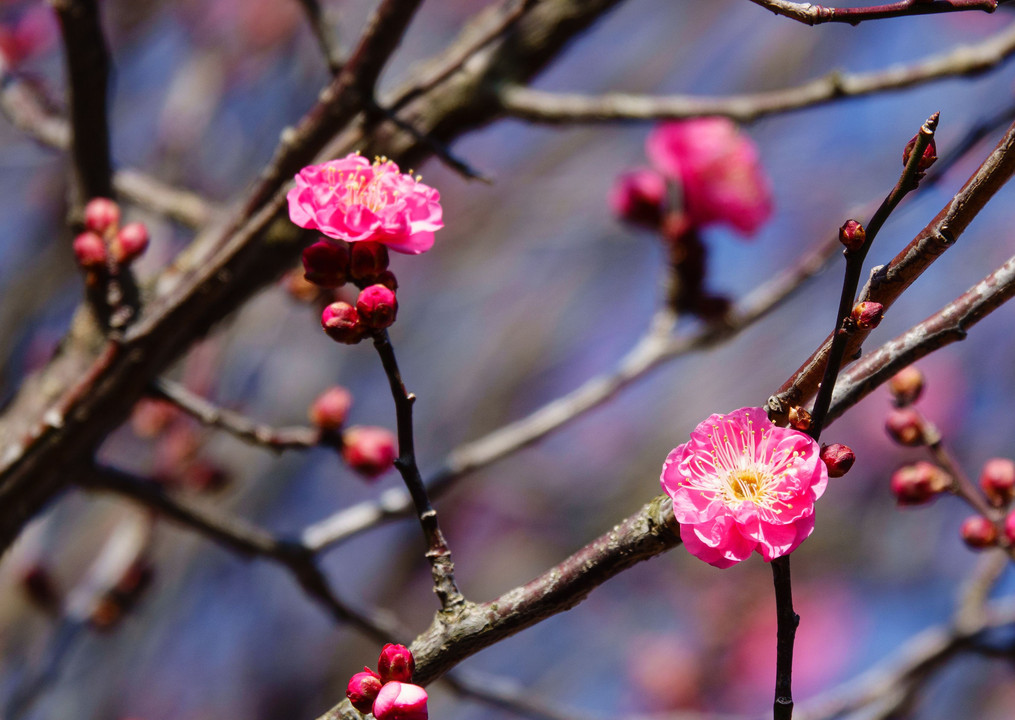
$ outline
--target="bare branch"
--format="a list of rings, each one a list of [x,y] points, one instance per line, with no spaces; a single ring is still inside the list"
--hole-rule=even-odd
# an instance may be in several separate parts
[[[840,100],[899,90],[942,79],[980,74],[996,68],[1015,53],[1015,25],[991,38],[973,45],[961,46],[911,65],[864,73],[834,72],[792,88],[722,97],[678,96],[656,97],[616,93],[592,96],[541,91],[518,85],[505,85],[498,96],[507,114],[532,122],[547,123],[593,123],[633,120],[649,121],[707,116],[724,116],[746,124],[769,115],[814,107]]]
[[[318,0],[297,0],[303,8],[315,38],[327,63],[330,72],[334,75],[340,72],[342,65],[340,52],[335,37],[334,31],[327,21],[325,14]]]
[[[242,414],[218,406],[191,392],[178,383],[163,378],[156,381],[153,386],[153,395],[168,401],[205,425],[221,429],[246,442],[263,447],[277,453],[290,449],[308,449],[327,442],[331,439],[313,427],[290,427],[276,428],[256,422]]]
[[[827,7],[810,3],[793,2],[789,0],[750,0],[754,3],[775,13],[798,21],[811,26],[830,22],[845,23],[856,25],[863,21],[908,16],[978,10],[990,13],[994,12],[999,4],[999,0],[900,0],[896,2],[866,7],[844,8]]]

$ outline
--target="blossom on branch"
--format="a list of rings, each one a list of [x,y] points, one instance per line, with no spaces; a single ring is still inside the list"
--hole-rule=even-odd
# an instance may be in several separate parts
[[[756,148],[748,138],[740,134],[733,122],[725,118],[709,117],[661,124],[652,131],[646,140],[646,153],[650,161],[663,175],[681,184],[685,212],[695,227],[716,223],[730,225],[745,236],[753,235],[772,213],[772,201],[769,183],[761,168]]]
[[[364,242],[380,243],[397,252],[408,254],[419,254],[430,249],[434,241],[434,232],[444,226],[438,191],[424,184],[410,174],[402,174],[395,162],[380,157],[372,163],[358,154],[350,154],[344,158],[306,167],[295,176],[295,186],[287,194],[290,217],[295,224],[304,228],[317,230],[329,237],[353,243]]]
[[[671,496],[683,543],[693,555],[716,567],[727,568],[743,560],[757,550],[767,562],[791,552],[814,530],[814,502],[824,491],[828,477],[818,444],[803,432],[774,425],[761,408],[743,408],[724,415],[714,414],[697,426],[686,443],[675,448],[667,457],[661,476],[662,488]]]

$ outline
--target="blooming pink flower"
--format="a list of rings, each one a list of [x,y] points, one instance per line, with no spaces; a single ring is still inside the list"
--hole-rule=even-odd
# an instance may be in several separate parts
[[[426,692],[422,687],[412,684],[392,681],[384,684],[373,704],[373,713],[377,720],[427,720],[428,716],[427,701],[428,697]]]
[[[791,553],[812,531],[814,526],[814,502],[824,491],[828,477],[818,444],[803,432],[774,425],[761,408],[743,408],[724,415],[714,414],[697,426],[686,443],[675,448],[667,457],[661,476],[663,489],[671,496],[683,543],[693,555],[716,567],[725,568],[745,559],[756,549],[766,561]]]
[[[296,186],[287,193],[290,217],[295,224],[308,229],[315,229],[330,237],[351,242],[378,242],[395,251],[408,254],[417,254],[430,250],[434,241],[433,232],[443,227],[438,191],[401,172],[393,161],[379,159],[372,163],[358,154],[350,154],[344,158],[304,168],[295,177]]]
[[[661,124],[651,132],[646,143],[646,153],[650,161],[666,176],[681,183],[686,213],[695,225],[724,223],[732,226],[744,235],[753,235],[770,216],[772,209],[771,193],[768,181],[761,169],[756,149],[749,139],[740,134],[733,122],[725,118],[711,117]]]

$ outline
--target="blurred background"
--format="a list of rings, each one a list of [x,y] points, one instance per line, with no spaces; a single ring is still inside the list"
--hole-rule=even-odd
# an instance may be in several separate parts
[[[647,123],[549,128],[507,119],[455,142],[454,151],[496,181],[491,185],[469,182],[432,161],[417,171],[442,194],[446,224],[430,254],[393,257],[401,308],[391,335],[416,406],[417,452],[426,476],[451,449],[521,417],[612,367],[645,330],[661,300],[666,255],[658,239],[617,222],[604,201],[618,172],[643,164]],[[72,492],[53,505],[0,564],[0,705],[11,718],[178,720],[314,718],[343,696],[347,677],[377,658],[377,644],[335,624],[276,566],[242,559],[171,523],[156,524],[150,552],[150,582],[127,613],[104,630],[70,631],[28,599],[23,575],[42,563],[65,592],[79,584],[111,535],[144,517],[121,501]],[[537,445],[470,475],[437,503],[465,594],[485,601],[541,573],[659,494],[658,474],[665,455],[709,414],[762,403],[828,333],[841,281],[836,264],[776,312],[722,347],[671,362]],[[224,203],[236,198],[271,155],[281,129],[302,117],[327,79],[327,69],[296,0],[107,0],[101,5],[115,64],[112,118],[113,160]],[[461,669],[501,675],[579,716],[600,718],[687,709],[757,717],[769,707],[774,673],[775,615],[769,568],[757,557],[726,571],[714,570],[678,549],[629,571],[594,592],[584,604],[467,659]],[[891,445],[882,430],[889,396],[879,390],[830,427],[822,439],[851,444],[859,460],[849,476],[833,481],[819,503],[817,532],[793,555],[799,627],[794,693],[801,704],[884,660],[923,628],[948,621],[961,585],[978,559],[957,536],[968,509],[952,497],[915,509],[897,509],[887,486],[892,469],[923,454]],[[534,86],[558,91],[723,94],[793,86],[832,70],[870,71],[982,41],[1015,21],[1005,10],[809,28],[740,0],[628,0],[572,45]],[[720,228],[704,233],[711,253],[710,286],[739,298],[834,232],[856,205],[883,197],[899,177],[901,149],[932,111],[940,111],[939,155],[981,121],[1013,105],[1014,66],[1005,64],[985,75],[770,117],[748,126],[774,190],[775,215],[750,242]],[[355,395],[350,422],[394,428],[394,413],[383,373],[370,346],[339,347],[320,332],[317,315],[278,286],[263,293],[191,353],[176,374],[199,394],[273,425],[304,424],[308,405],[325,387],[342,383]],[[52,353],[83,293],[65,225],[68,161],[0,121],[0,399],[9,399],[23,376]],[[226,487],[201,498],[283,535],[401,483],[394,471],[367,485],[326,449],[277,455],[184,422],[187,453],[228,476]],[[1003,307],[978,325],[967,338],[919,363],[929,384],[920,406],[941,429],[966,471],[975,476],[988,458],[1015,455],[1015,308]],[[328,553],[324,565],[341,596],[356,606],[392,609],[414,634],[427,626],[436,607],[416,523],[409,520],[364,533]],[[1011,187],[1003,189],[952,249],[894,306],[866,345],[869,351],[937,310],[1015,253]],[[949,664],[914,710],[918,718],[1012,718],[1015,682],[1006,662],[969,657]],[[0,5],[0,44],[21,73],[61,93],[63,75],[56,24],[45,3],[10,0]],[[485,1],[433,0],[424,4],[381,84],[390,89],[448,44]],[[1003,133],[998,129],[936,186],[902,205],[880,235],[867,264],[885,263],[944,205]],[[138,472],[151,473],[170,439],[146,437],[144,417],[108,439],[101,459]],[[188,231],[132,206],[125,217],[148,223],[153,241],[138,274],[151,279],[190,240]],[[354,44],[374,3],[357,0],[323,0],[343,50]],[[513,715],[455,697],[438,684],[431,687],[431,717],[506,718]],[[996,593],[1015,592],[1015,573],[1005,572]]]

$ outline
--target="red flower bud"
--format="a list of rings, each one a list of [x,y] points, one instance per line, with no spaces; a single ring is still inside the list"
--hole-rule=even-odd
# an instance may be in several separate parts
[[[351,393],[343,387],[336,386],[327,390],[319,396],[309,408],[309,417],[312,424],[322,430],[327,431],[336,431],[341,428],[345,421],[352,403]]]
[[[937,494],[947,489],[951,483],[951,478],[943,469],[926,461],[920,461],[914,464],[905,466],[895,471],[891,478],[891,490],[900,505],[916,505],[928,502]]]
[[[350,249],[347,243],[322,238],[303,250],[302,261],[305,273],[304,278],[315,285],[325,287],[340,287],[345,284],[348,278],[350,259]]]
[[[411,681],[415,666],[414,658],[410,650],[402,645],[388,643],[384,646],[380,654],[377,666],[380,677],[383,682],[395,681],[407,683]]]
[[[361,290],[356,303],[356,309],[363,324],[368,327],[379,330],[389,327],[395,320],[398,307],[395,293],[385,285],[375,284]]]
[[[863,247],[866,241],[866,232],[864,226],[855,220],[850,219],[840,227],[839,234],[839,239],[842,245],[849,251],[856,251]]]
[[[369,479],[377,478],[391,468],[396,457],[396,442],[392,433],[384,428],[356,426],[349,429],[343,434],[342,457],[353,470]]]
[[[84,209],[84,224],[86,229],[104,237],[108,233],[114,232],[120,221],[120,209],[115,201],[105,198],[95,198],[88,202]]]
[[[649,169],[642,168],[620,174],[615,182],[609,196],[609,201],[614,214],[620,219],[650,228],[658,228],[662,219],[667,191],[666,180],[658,173]]]
[[[1005,536],[1010,543],[1015,544],[1015,512],[1010,512],[1006,517],[1004,523],[1004,530]]]
[[[78,264],[86,270],[95,270],[105,268],[107,250],[104,240],[98,235],[93,232],[86,232],[77,236],[73,242],[73,248]]]
[[[363,672],[355,673],[349,681],[346,695],[350,702],[360,713],[367,714],[371,712],[375,700],[383,685],[377,673],[365,667]]]
[[[120,229],[111,243],[111,249],[114,257],[119,264],[128,264],[141,255],[147,248],[149,241],[148,231],[144,223],[134,222],[126,225]]]
[[[1012,460],[1005,458],[995,458],[987,461],[983,467],[980,479],[980,485],[990,502],[996,506],[1003,506],[1012,500],[1015,495],[1015,464]]]
[[[935,138],[931,137],[929,142],[923,153],[921,158],[918,163],[918,171],[923,172],[930,168],[937,159]],[[918,132],[907,144],[904,149],[903,158],[903,166],[908,165],[912,153],[915,147],[919,134]]]
[[[915,410],[911,408],[897,408],[890,411],[886,420],[885,428],[890,437],[896,442],[904,446],[918,446],[926,444],[925,424],[921,415]]]
[[[377,242],[356,242],[351,244],[350,274],[353,279],[361,281],[370,280],[386,270],[387,270],[389,260],[387,247]]]
[[[856,304],[852,310],[851,317],[858,327],[862,329],[873,329],[880,323],[883,317],[884,309],[883,304],[869,301],[863,301]]]
[[[384,685],[374,702],[372,710],[376,720],[428,720],[427,693],[423,688],[416,685],[398,682],[389,682]]]
[[[970,548],[981,549],[995,545],[997,541],[998,535],[996,528],[992,522],[983,516],[978,515],[969,517],[963,522],[960,532],[963,540]]]
[[[924,382],[923,373],[914,366],[907,366],[892,377],[889,382],[889,389],[892,394],[897,405],[901,407],[914,403],[922,393]]]
[[[322,326],[327,334],[335,341],[347,344],[356,344],[364,337],[364,328],[360,321],[356,309],[347,302],[336,302],[327,306],[322,313]]]
[[[801,406],[791,406],[788,412],[788,422],[795,430],[805,431],[809,429],[812,422],[811,413]]]
[[[836,478],[844,476],[851,468],[855,461],[855,455],[851,448],[842,444],[834,443],[836,444],[824,445],[821,447],[820,457],[827,467],[829,478]]]
[[[396,277],[390,270],[383,271],[385,272],[380,273],[373,279],[376,284],[384,285],[394,292],[398,290],[398,283]]]

